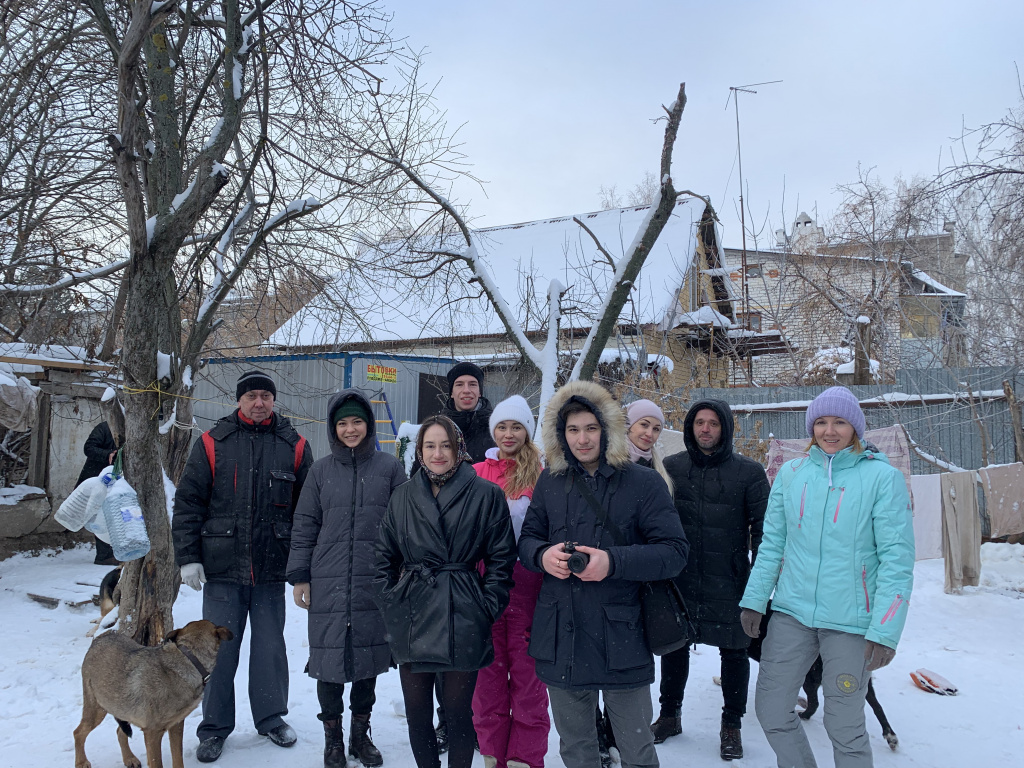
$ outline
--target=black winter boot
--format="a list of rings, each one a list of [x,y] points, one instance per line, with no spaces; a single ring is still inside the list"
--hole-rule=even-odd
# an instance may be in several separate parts
[[[720,733],[721,744],[720,751],[720,755],[723,760],[728,760],[741,759],[743,756],[743,751],[740,728],[736,727],[730,727],[723,724]]]
[[[367,768],[375,768],[383,765],[383,757],[379,751],[372,742],[369,735],[370,725],[370,715],[353,714],[349,745],[349,754],[357,759]]]
[[[661,744],[670,737],[682,734],[681,723],[681,714],[669,715],[662,713],[656,721],[651,726],[655,744]]]
[[[347,764],[342,721],[341,717],[323,721],[325,736],[324,761],[324,768],[346,768]]]

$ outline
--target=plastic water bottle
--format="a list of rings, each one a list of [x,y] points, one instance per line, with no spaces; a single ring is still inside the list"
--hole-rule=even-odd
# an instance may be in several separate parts
[[[92,495],[97,488],[105,488],[102,480],[98,477],[87,479],[74,489],[60,506],[54,515],[54,519],[70,531],[79,531],[89,520],[89,502]]]
[[[85,529],[93,534],[106,543],[110,544],[110,537],[102,507],[106,498],[109,488],[113,483],[115,479],[113,466],[109,466],[97,476],[102,482],[96,486],[89,498]]]
[[[110,535],[106,523],[105,516],[102,511],[102,501],[106,496],[105,489],[100,502],[101,506],[97,513],[92,516],[89,521],[85,524],[84,529],[95,535],[99,539],[110,545]]]
[[[103,514],[110,536],[110,542],[116,559],[122,562],[128,562],[145,556],[150,551],[150,543],[137,494],[122,476],[116,479],[109,488],[103,504]]]

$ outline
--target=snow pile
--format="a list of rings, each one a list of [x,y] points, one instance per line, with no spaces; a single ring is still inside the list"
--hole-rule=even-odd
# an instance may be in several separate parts
[[[407,478],[412,475],[412,468],[415,458],[415,444],[420,426],[419,424],[413,424],[409,422],[402,422],[398,430],[396,437],[396,444],[400,449],[403,439],[407,441],[402,457]]]
[[[7,506],[12,506],[18,503],[26,496],[36,494],[45,496],[46,493],[44,489],[38,487],[20,484],[12,486],[0,488],[0,505]]]
[[[733,325],[732,321],[709,306],[704,306],[695,311],[682,313],[677,316],[676,321],[676,325],[712,326],[718,328],[731,328]]]
[[[812,357],[805,368],[805,375],[825,375],[833,378],[840,374],[853,374],[855,369],[854,356],[854,351],[848,347],[820,348]],[[870,372],[873,377],[877,377],[880,371],[880,362],[872,359],[870,363]],[[861,316],[858,321],[864,320],[870,322],[865,316]]]
[[[624,363],[634,363],[639,360],[640,354],[634,350],[612,349],[605,349],[599,356],[599,364]],[[671,359],[664,355],[652,354],[647,354],[647,366],[662,369],[668,372],[673,370],[673,363]]]
[[[1019,682],[1024,676],[1021,629],[1024,624],[1024,598],[1012,589],[1024,585],[1024,546],[986,543],[982,548],[983,579],[999,580],[1002,592],[984,584],[958,595],[944,595],[942,560],[919,561],[915,567],[915,588],[906,628],[894,662],[873,675],[875,690],[900,741],[898,752],[889,751],[874,716],[867,711],[867,728],[877,768],[1008,766],[1018,764],[1024,751],[1024,699]],[[45,768],[73,764],[73,731],[81,717],[80,665],[90,641],[85,635],[98,611],[91,605],[75,610],[63,604],[52,610],[30,600],[26,593],[48,594],[73,589],[79,580],[97,585],[109,568],[92,565],[93,549],[84,547],[37,557],[21,554],[0,563],[0,615],[4,616],[0,637],[0,707],[5,714],[0,727],[0,753],[20,768]],[[662,766],[722,768],[718,752],[722,694],[711,678],[720,674],[720,657],[716,648],[699,645],[693,649],[683,712],[686,733],[657,746]],[[288,765],[322,765],[323,736],[314,681],[302,672],[308,656],[307,614],[293,605],[288,591],[285,633],[290,674],[289,721],[298,733],[298,742],[287,754]],[[283,753],[254,731],[247,703],[248,641],[244,641],[236,680],[237,702],[236,729],[228,739],[218,768],[269,768],[282,765]],[[398,674],[393,669],[377,679],[372,738],[389,766],[413,766]],[[765,768],[776,763],[753,712],[757,665],[752,663],[748,707],[743,730],[746,768]],[[108,717],[88,738],[85,749],[94,766],[121,765],[114,721]],[[957,697],[934,696],[915,688],[908,674],[922,666],[938,673],[960,688]],[[832,765],[832,751],[819,711],[804,727],[820,765]],[[201,617],[202,595],[183,586],[174,608],[175,627]],[[201,715],[197,709],[185,720],[184,764],[195,765],[196,731]],[[550,730],[545,766],[561,768],[556,730]],[[146,749],[138,729],[131,745],[141,758]],[[163,742],[164,761],[170,760],[166,737]],[[474,755],[473,768],[484,765],[481,756]],[[656,706],[658,682],[650,690]]]
[[[979,587],[1012,594],[1024,599],[1024,545],[1001,543],[986,543],[982,548],[982,569]]]

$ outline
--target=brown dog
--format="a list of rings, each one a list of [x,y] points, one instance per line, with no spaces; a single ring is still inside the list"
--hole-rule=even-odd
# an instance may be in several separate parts
[[[76,768],[92,768],[84,752],[84,743],[89,733],[99,725],[108,713],[114,716],[119,726],[117,733],[124,765],[128,768],[141,768],[141,761],[132,752],[128,743],[132,723],[143,730],[148,768],[162,768],[161,744],[164,731],[169,732],[173,768],[183,768],[183,721],[199,704],[222,641],[233,639],[230,630],[199,619],[171,632],[159,647],[143,647],[126,636],[113,632],[105,633],[94,640],[82,663],[83,713],[81,722],[74,732]]]

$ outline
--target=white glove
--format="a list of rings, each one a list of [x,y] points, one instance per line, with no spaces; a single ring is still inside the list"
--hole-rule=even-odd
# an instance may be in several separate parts
[[[201,590],[201,585],[207,581],[202,563],[191,563],[181,566],[181,576],[182,582],[197,591]]]

